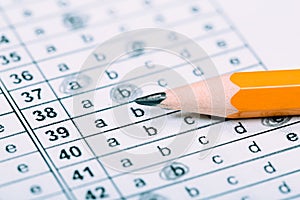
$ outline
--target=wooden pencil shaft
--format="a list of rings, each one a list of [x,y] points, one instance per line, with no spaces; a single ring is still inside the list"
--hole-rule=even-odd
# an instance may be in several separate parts
[[[225,75],[178,88],[172,89],[166,91],[166,98],[158,105],[164,108],[185,110],[186,111],[231,118],[239,118],[262,117],[271,116],[294,115],[300,114],[300,70],[280,70],[276,71],[241,72]]]

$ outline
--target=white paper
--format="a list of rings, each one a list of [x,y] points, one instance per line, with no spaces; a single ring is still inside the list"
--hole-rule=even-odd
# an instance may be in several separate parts
[[[100,43],[124,31],[150,27],[167,28],[186,35],[198,43],[206,52],[220,74],[238,71],[297,68],[300,62],[298,54],[300,44],[298,18],[299,2],[295,1],[237,1],[229,0],[217,1],[199,0],[177,1],[163,0],[89,1],[69,0],[44,1],[30,0],[2,0],[0,4],[0,106],[0,199],[138,199],[142,200],[189,199],[290,199],[300,197],[299,121],[298,117],[285,117],[226,121],[198,115],[122,102],[121,90],[133,87],[139,95],[174,86],[183,79],[187,84],[201,80],[201,73],[172,54],[161,52],[137,56],[112,64],[95,91],[89,85],[92,80],[83,75],[75,76],[85,60]],[[145,74],[140,77],[134,77],[134,71],[137,66],[144,67]],[[83,105],[74,112],[73,99],[76,95]],[[172,70],[160,71],[151,63],[167,66]],[[74,92],[70,87],[79,78],[81,87]],[[86,99],[82,94],[92,92],[97,100]],[[188,52],[186,44],[182,44],[183,54]],[[179,77],[177,82],[168,78],[174,75]],[[87,70],[97,70],[98,65]],[[129,75],[135,79],[127,80]]]

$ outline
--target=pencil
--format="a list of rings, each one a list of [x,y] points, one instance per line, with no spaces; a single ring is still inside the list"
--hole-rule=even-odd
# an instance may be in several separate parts
[[[157,106],[168,109],[177,110],[229,118],[249,118],[262,117],[277,116],[300,115],[300,70],[277,70],[275,71],[238,72],[237,72],[201,81],[188,85],[172,89],[169,89],[164,92],[157,93],[135,99],[135,102],[142,105]]]

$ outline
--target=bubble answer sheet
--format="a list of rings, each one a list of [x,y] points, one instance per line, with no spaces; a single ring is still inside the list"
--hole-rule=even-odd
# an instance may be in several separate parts
[[[158,28],[172,30],[165,40],[171,45],[175,45],[178,33],[189,37],[205,50],[208,59],[212,61],[219,74],[242,71],[295,68],[300,64],[299,54],[300,41],[299,10],[300,2],[295,0],[278,1],[194,0],[177,1],[171,0],[42,0],[0,0],[0,199],[125,199],[148,200],[189,199],[230,199],[241,200],[264,199],[300,199],[300,118],[296,116],[240,120],[226,120],[197,114],[185,113],[138,105],[131,101],[136,97],[149,93],[152,89],[161,90],[174,87],[179,82],[187,84],[198,81],[205,75],[201,65],[194,67],[166,51],[143,52],[144,40],[129,41],[122,48],[132,50],[133,54],[118,60],[105,69],[96,88],[90,88],[96,80],[87,75],[102,67],[107,57],[105,53],[93,53],[98,45],[116,35],[140,28]],[[183,57],[191,60],[196,58],[185,42],[175,46]],[[92,57],[97,64],[81,71],[88,56]],[[143,75],[138,74],[135,68],[142,70]],[[87,94],[93,94],[96,98],[87,98]],[[80,103],[74,107],[74,98]]]

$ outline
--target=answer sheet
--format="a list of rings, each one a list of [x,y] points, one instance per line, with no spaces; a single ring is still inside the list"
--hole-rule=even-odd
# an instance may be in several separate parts
[[[167,52],[138,53],[114,63],[104,74],[101,82],[95,89],[89,86],[96,81],[81,70],[83,64],[91,53],[99,62],[106,59],[104,54],[92,54],[98,45],[114,36],[131,30],[154,27],[168,29],[186,35],[201,46],[220,74],[242,71],[277,69],[283,68],[278,49],[272,58],[272,49],[264,48],[269,44],[262,38],[255,38],[261,30],[250,30],[249,25],[243,23],[243,13],[255,14],[255,6],[264,5],[266,16],[272,17],[267,8],[280,10],[281,5],[272,6],[273,1],[267,1],[267,5],[260,1],[246,1],[254,7],[243,7],[243,1],[226,0],[222,1],[196,0],[175,1],[171,0],[43,0],[0,0],[0,103],[0,199],[130,199],[149,200],[186,199],[300,199],[300,162],[299,149],[300,117],[285,117],[239,120],[229,120],[138,105],[131,101],[136,97],[149,93],[152,89],[161,90],[176,86],[180,79],[189,84],[203,79],[202,66],[193,67]],[[191,57],[189,47],[182,43],[178,48],[185,57]],[[281,36],[283,32],[271,35],[283,44],[282,40],[292,41],[292,36]],[[123,48],[143,47],[143,41],[136,41]],[[80,104],[74,113],[73,98],[80,99]],[[135,75],[134,66],[146,73],[140,76]],[[290,49],[291,53],[284,49],[285,56],[295,55],[298,51]],[[288,61],[292,68],[297,66],[296,58]],[[100,65],[85,69],[93,73]],[[85,98],[90,92],[96,95],[95,99]],[[289,10],[283,9],[281,14],[287,18]],[[176,35],[170,35],[169,42],[176,40]],[[291,8],[300,4],[293,1]],[[162,70],[157,65],[169,66]],[[247,43],[248,39],[256,44]],[[270,26],[271,31],[276,26]],[[276,62],[281,64],[272,66]],[[258,15],[256,20],[259,25]]]

